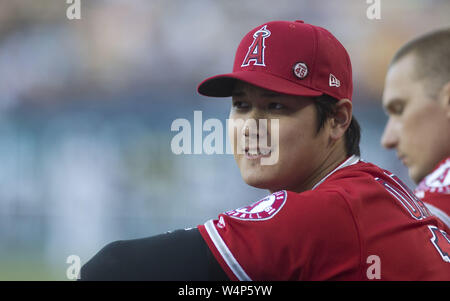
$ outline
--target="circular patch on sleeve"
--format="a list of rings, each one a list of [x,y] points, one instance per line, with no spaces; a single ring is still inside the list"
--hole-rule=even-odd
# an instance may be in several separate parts
[[[254,221],[270,219],[278,213],[285,203],[287,199],[287,192],[284,190],[273,193],[248,206],[225,212],[225,214],[233,218],[244,220],[250,220]]]

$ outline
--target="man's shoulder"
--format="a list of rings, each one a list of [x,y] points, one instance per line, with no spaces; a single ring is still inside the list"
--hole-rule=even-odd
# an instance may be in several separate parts
[[[295,203],[303,207],[316,207],[323,208],[330,203],[336,204],[337,203],[350,202],[364,198],[381,196],[385,197],[385,190],[380,182],[385,181],[387,182],[392,181],[393,174],[381,168],[374,164],[362,161],[332,172],[318,183],[310,190],[299,193],[291,191],[287,191],[287,199],[290,204]],[[399,182],[398,178],[396,181]]]
[[[316,189],[317,196],[329,195],[333,192],[338,193],[347,204],[352,208],[352,212],[363,212],[365,207],[369,206],[374,210],[389,210],[397,207],[392,205],[397,193],[401,195],[413,195],[412,191],[393,173],[372,163],[361,161],[357,163],[339,170],[333,174]]]
[[[334,173],[334,178],[346,178],[353,177],[351,178],[364,177],[369,177],[378,176],[385,173],[390,173],[389,171],[373,163],[365,161],[361,159],[357,163],[343,168]]]
[[[332,174],[322,183],[317,186],[316,192],[320,194],[323,193],[338,192],[345,198],[351,197],[347,194],[353,194],[350,192],[360,191],[371,194],[373,189],[378,190],[380,187],[378,179],[382,179],[389,180],[392,175],[390,172],[372,163],[360,161],[357,163],[338,170]]]

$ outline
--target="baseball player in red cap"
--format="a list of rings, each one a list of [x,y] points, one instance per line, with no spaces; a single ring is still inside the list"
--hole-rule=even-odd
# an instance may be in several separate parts
[[[400,160],[408,167],[410,177],[418,184],[415,190],[416,195],[424,201],[431,212],[440,218],[450,227],[450,50],[450,28],[431,32],[412,40],[404,45],[395,55],[391,62],[387,75],[383,98],[383,105],[389,117],[382,138],[382,145],[389,149],[396,149]]]
[[[245,35],[236,52],[233,72],[208,78],[199,85],[198,90],[201,95],[220,97],[233,97],[229,120],[243,120],[231,131],[235,159],[245,182],[252,186],[268,190],[271,194],[247,206],[225,212],[194,229],[182,230],[137,240],[115,242],[102,249],[81,271],[81,280],[361,280],[450,280],[449,229],[441,221],[431,214],[421,201],[393,174],[359,158],[359,127],[352,115],[352,69],[348,54],[339,41],[325,29],[299,21],[273,21],[258,26]],[[260,140],[274,136],[275,143],[262,146]],[[263,160],[275,154],[277,161],[263,165]],[[250,125],[256,122],[258,126],[256,130]]]

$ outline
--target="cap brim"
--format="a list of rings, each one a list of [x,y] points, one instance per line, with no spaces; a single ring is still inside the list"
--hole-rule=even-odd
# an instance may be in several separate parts
[[[227,97],[232,96],[234,86],[237,80],[240,80],[259,87],[276,92],[285,94],[303,96],[319,96],[323,94],[322,92],[305,87],[298,83],[266,73],[255,71],[238,71],[236,72],[209,77],[199,84],[197,91],[204,96],[219,97]]]

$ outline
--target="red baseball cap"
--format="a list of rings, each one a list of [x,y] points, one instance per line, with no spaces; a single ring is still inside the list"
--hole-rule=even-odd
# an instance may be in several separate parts
[[[285,94],[305,96],[316,96],[327,94],[338,99],[346,98],[351,100],[353,91],[351,62],[348,53],[339,41],[326,29],[299,21],[294,22],[286,21],[274,21],[266,23],[255,28],[245,35],[238,47],[235,57],[233,72],[208,78],[199,84],[198,91],[201,95],[217,97],[230,97],[237,79],[262,88]]]

